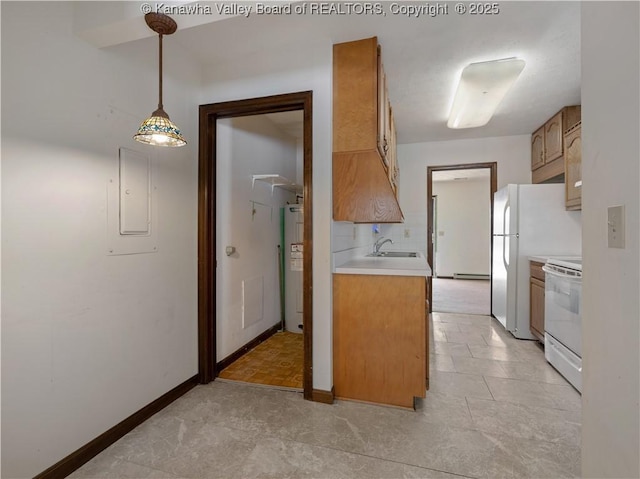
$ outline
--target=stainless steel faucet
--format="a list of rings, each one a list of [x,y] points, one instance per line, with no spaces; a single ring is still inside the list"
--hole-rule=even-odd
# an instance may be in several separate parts
[[[375,242],[374,247],[374,253],[379,253],[380,249],[385,243],[389,242],[392,244],[393,244],[393,240],[391,239],[384,239],[384,237],[381,237]]]

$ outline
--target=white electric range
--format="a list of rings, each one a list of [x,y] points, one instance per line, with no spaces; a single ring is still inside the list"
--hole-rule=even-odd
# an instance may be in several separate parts
[[[545,272],[545,357],[580,393],[582,388],[582,349],[581,314],[582,258],[552,258],[548,260],[543,268]]]

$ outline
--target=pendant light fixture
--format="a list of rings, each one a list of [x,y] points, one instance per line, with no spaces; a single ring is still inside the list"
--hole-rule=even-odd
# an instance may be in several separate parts
[[[150,29],[157,33],[159,37],[159,98],[158,109],[153,112],[150,117],[142,123],[137,133],[133,138],[139,142],[157,146],[177,147],[186,145],[186,142],[177,126],[170,120],[168,114],[164,111],[162,101],[162,91],[163,87],[162,74],[162,60],[163,54],[162,43],[163,35],[169,35],[174,33],[177,29],[177,24],[173,19],[164,14],[151,12],[145,15],[145,20]]]

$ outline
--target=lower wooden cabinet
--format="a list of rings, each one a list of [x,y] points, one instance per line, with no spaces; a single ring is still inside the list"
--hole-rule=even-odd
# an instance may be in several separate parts
[[[425,397],[428,380],[428,327],[426,309],[426,278],[418,276],[402,276],[334,274],[333,319],[334,340],[333,369],[335,397],[412,408],[416,397]]]
[[[542,269],[543,263],[532,261],[530,263],[530,331],[540,341],[544,342],[544,325],[545,303],[545,277]]]

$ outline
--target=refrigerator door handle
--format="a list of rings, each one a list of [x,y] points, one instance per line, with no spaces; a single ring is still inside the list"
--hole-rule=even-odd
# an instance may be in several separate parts
[[[505,269],[506,270],[508,270],[508,266],[509,266],[508,262],[506,258],[506,245],[507,241],[508,241],[506,237],[508,235],[505,235],[505,238],[502,244],[502,258]]]
[[[508,197],[507,200],[503,210],[503,216],[502,227],[504,234],[509,234],[510,232],[508,231],[507,224],[507,218],[510,212],[510,205]]]

